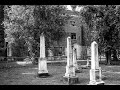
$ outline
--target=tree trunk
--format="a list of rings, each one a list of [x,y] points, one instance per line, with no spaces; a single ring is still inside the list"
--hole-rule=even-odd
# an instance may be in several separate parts
[[[32,51],[32,46],[30,42],[29,49],[30,47],[29,55],[30,53],[30,58],[33,63],[34,60],[34,53]]]
[[[34,59],[34,53],[32,51],[32,45],[29,40],[28,42],[26,39],[26,41],[28,45],[28,50],[30,57],[30,59],[33,63]]]
[[[113,56],[113,61],[118,61],[119,60],[117,56],[117,52],[114,48],[112,54],[113,54],[112,58]]]
[[[110,65],[111,57],[111,50],[107,50],[105,53],[106,59],[106,64]]]

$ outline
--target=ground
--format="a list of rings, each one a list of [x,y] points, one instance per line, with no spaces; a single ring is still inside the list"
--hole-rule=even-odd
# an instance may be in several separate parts
[[[50,77],[46,78],[39,78],[37,77],[37,73],[38,69],[36,68],[39,66],[35,65],[30,65],[32,64],[22,66],[17,64],[14,62],[9,62],[7,63],[0,63],[0,85],[68,85],[68,83],[63,80],[63,76],[65,75],[65,67],[66,63],[62,62],[64,63],[48,63],[48,68],[47,66],[50,75],[51,75]],[[103,71],[102,74],[106,76],[107,77],[105,81],[104,79],[105,85],[119,85],[120,83],[120,68],[119,70],[120,66],[118,65],[108,65],[110,66],[102,64],[99,66],[101,67]],[[88,84],[90,80],[89,75],[89,70],[91,69],[83,69],[82,73],[77,73],[78,78],[79,76],[79,81],[81,81],[77,84],[74,85],[86,85]],[[78,63],[82,64],[80,63],[85,64],[85,61],[84,63],[80,62]]]

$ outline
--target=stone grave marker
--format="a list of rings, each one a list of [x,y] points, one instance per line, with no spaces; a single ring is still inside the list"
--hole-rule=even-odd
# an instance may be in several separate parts
[[[75,70],[75,66],[73,64],[73,57],[72,53],[73,55],[71,44],[71,39],[69,36],[67,39],[67,59],[66,72],[64,77],[65,81],[66,81],[70,84],[77,83],[78,81],[78,77],[76,75]]]
[[[101,67],[99,67],[99,63],[98,52],[98,44],[94,41],[93,43],[92,41],[91,48],[91,63],[90,76],[90,80],[89,85],[104,85],[104,81],[102,81],[102,78]],[[98,75],[98,79],[97,77]]]
[[[91,50],[88,46],[87,53],[87,62],[86,67],[90,67],[90,61],[88,60],[91,60]]]
[[[10,42],[8,42],[7,49],[7,58],[8,56],[7,60],[10,61],[14,61],[14,59],[12,57],[12,43]]]
[[[80,66],[79,68],[77,62],[77,58],[76,55],[77,57],[76,53],[77,55],[76,50],[77,49],[73,48],[73,64],[75,67],[75,72],[78,73],[82,72],[82,68]]]
[[[38,63],[38,77],[44,77],[49,76],[49,74],[47,68],[47,60],[45,54],[45,38],[43,32],[40,37],[40,57]]]

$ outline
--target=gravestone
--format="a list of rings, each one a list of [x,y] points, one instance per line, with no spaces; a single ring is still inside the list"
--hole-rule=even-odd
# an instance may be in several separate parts
[[[52,50],[50,49],[48,49],[48,60],[54,60],[54,58],[53,55],[54,57]]]
[[[45,54],[45,38],[43,34],[43,32],[40,37],[40,57],[38,63],[38,77],[44,77],[49,76],[47,68],[47,60]]]
[[[77,56],[76,58],[77,54],[76,56],[76,50],[77,49],[73,48],[73,64],[75,67],[75,72],[78,73],[82,72],[82,68],[80,67],[78,67],[77,60]]]
[[[7,58],[8,56],[7,60],[9,61],[13,61],[14,59],[12,57],[12,43],[10,42],[8,42],[7,49]]]
[[[89,58],[87,58],[87,62],[86,67],[88,67],[89,69],[90,65]]]
[[[90,61],[91,55],[89,54],[91,54],[90,50],[91,51],[87,46],[87,54],[86,65],[81,65],[82,69],[89,69],[91,65],[90,66],[91,59]]]
[[[66,72],[64,77],[65,81],[66,81],[70,84],[77,83],[78,81],[78,77],[76,75],[75,70],[75,66],[73,64],[73,54],[71,44],[71,39],[69,36],[67,39],[67,59]]]
[[[89,61],[91,58],[91,50],[88,46],[87,51],[87,62],[86,67],[90,67],[90,61]]]
[[[77,57],[75,58],[80,59],[81,58],[82,52],[82,46],[78,45],[80,44],[75,43],[73,46],[76,50],[76,55]]]
[[[89,85],[104,85],[104,81],[102,81],[102,78],[101,67],[99,67],[99,63],[98,52],[98,44],[94,41],[93,43],[92,41],[91,48],[91,63],[90,76],[90,80]],[[97,77],[98,77],[98,78],[97,79]]]
[[[11,43],[8,43],[8,56],[11,57],[12,55]]]

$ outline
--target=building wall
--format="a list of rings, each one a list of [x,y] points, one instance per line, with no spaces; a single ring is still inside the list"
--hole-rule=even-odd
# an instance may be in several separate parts
[[[66,56],[67,50],[66,52],[67,44],[67,37],[70,36],[71,38],[71,42],[73,47],[74,46],[77,50],[76,49],[77,53],[77,58],[85,59],[84,58],[86,57],[87,51],[85,50],[87,50],[83,43],[84,43],[83,33],[82,32],[82,27],[81,29],[82,26],[85,27],[83,24],[82,22],[81,24],[81,18],[77,16],[74,17],[69,20],[68,21],[68,22],[65,26],[64,28],[66,33],[66,36],[64,37],[63,38],[60,42],[62,48],[63,46],[65,53]],[[76,35],[76,39],[72,39],[71,34],[71,33],[75,33]]]

